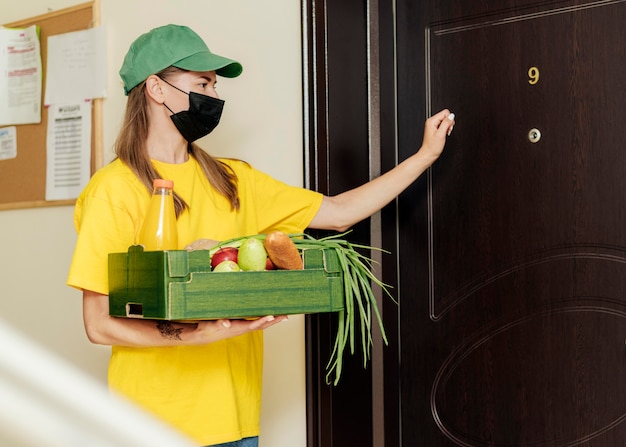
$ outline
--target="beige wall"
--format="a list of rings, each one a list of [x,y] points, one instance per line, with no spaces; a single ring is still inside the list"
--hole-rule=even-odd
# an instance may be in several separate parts
[[[274,0],[267,2],[250,0],[100,0],[101,22],[107,37],[107,95],[103,107],[105,162],[113,157],[111,149],[118,129],[125,102],[117,72],[129,43],[139,34],[161,24],[172,23],[187,24],[203,36],[212,50],[240,60],[244,66],[244,75],[234,80],[220,79],[218,90],[226,105],[222,121],[214,133],[200,142],[211,154],[240,158],[290,184],[302,185],[302,102],[300,1]],[[0,211],[0,317],[20,331],[104,383],[109,349],[89,344],[82,329],[80,293],[67,287],[64,283],[75,240],[71,206]],[[305,447],[305,401],[303,317],[296,316],[266,333],[266,359],[261,446]],[[0,21],[6,23],[34,16],[83,2],[68,0],[25,0],[17,2],[1,2]]]

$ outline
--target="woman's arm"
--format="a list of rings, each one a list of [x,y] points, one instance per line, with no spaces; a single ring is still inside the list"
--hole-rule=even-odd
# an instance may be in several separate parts
[[[449,110],[445,109],[426,120],[422,146],[416,153],[383,175],[361,186],[332,197],[325,196],[320,208],[310,224],[310,228],[344,231],[360,221],[372,215],[381,209],[396,197],[410,185],[437,160],[443,150],[446,140],[454,125],[454,116]]]
[[[256,330],[263,330],[288,318],[285,316],[274,317],[267,316],[254,320],[228,320],[224,319],[194,323],[177,323],[166,321],[161,321],[113,317],[109,316],[109,303],[108,296],[91,291],[83,290],[83,318],[86,332],[89,339],[92,343],[106,345],[114,345],[132,347],[145,347],[195,345],[207,344]]]

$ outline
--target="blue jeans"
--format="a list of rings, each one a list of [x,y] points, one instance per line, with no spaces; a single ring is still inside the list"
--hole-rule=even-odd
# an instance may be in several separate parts
[[[231,442],[214,445],[213,447],[258,447],[258,437],[248,437],[250,438],[245,438],[238,441]]]

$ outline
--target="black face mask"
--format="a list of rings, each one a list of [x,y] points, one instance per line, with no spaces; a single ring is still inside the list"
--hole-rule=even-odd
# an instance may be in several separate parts
[[[189,96],[189,110],[174,113],[168,106],[164,104],[167,109],[172,113],[171,118],[176,127],[184,138],[190,143],[209,134],[219,123],[223,108],[224,101],[219,99],[193,92],[187,93],[175,86],[164,80],[168,84]]]

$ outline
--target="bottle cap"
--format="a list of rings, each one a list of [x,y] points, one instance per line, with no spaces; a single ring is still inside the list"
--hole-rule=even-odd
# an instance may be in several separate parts
[[[174,183],[172,180],[162,179],[154,179],[153,183],[153,187],[162,187],[166,188],[173,189]]]

